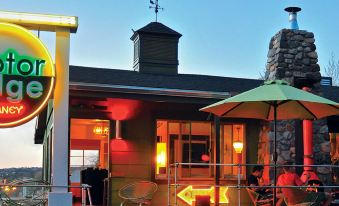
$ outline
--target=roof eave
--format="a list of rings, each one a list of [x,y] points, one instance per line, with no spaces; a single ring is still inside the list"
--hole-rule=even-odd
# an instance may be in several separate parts
[[[144,87],[136,86],[119,85],[101,84],[92,83],[76,82],[70,82],[70,90],[81,90],[101,92],[114,92],[131,93],[136,94],[153,95],[166,96],[185,97],[194,98],[217,99],[224,99],[230,97],[230,93],[228,92],[201,91],[197,90],[185,90],[181,89],[163,88]]]

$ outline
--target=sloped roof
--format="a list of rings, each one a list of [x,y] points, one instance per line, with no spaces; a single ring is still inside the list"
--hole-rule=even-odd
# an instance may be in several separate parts
[[[192,90],[218,92],[228,92],[232,94],[240,93],[259,86],[264,82],[261,80],[229,77],[213,76],[208,75],[186,74],[169,75],[140,73],[136,71],[115,69],[96,68],[92,67],[74,66],[70,66],[70,82],[88,83],[99,84],[133,86],[141,87],[160,88],[171,89]],[[336,102],[339,102],[339,87],[333,86],[320,86],[324,97]]]
[[[122,85],[143,87],[158,88],[205,91],[218,92],[234,92],[236,93],[245,91],[260,85],[262,82],[261,80],[238,78],[214,76],[205,75],[185,74],[172,75],[154,74],[141,73],[129,70],[107,69],[87,67],[77,66],[70,66],[70,81],[73,82],[94,83],[99,84]]]
[[[131,39],[134,39],[135,35],[138,34],[153,34],[171,36],[177,37],[181,37],[183,35],[170,28],[159,22],[152,22],[134,32],[133,37],[132,35]]]
[[[219,92],[228,92],[232,94],[240,93],[250,89],[252,89],[262,84],[262,80],[227,77],[203,75],[185,74],[171,75],[151,74],[139,73],[135,71],[126,70],[110,69],[76,66],[70,66],[70,82],[99,84],[112,85],[117,85],[134,86],[156,88],[192,90]],[[324,97],[336,102],[339,102],[339,87],[331,86],[322,86],[322,91]],[[38,126],[35,133],[35,143],[37,144],[42,143],[44,127],[43,123],[45,122],[46,114],[43,113],[39,115]],[[336,119],[332,122],[335,126],[330,128],[331,130],[338,129],[336,125],[338,117],[331,117]]]

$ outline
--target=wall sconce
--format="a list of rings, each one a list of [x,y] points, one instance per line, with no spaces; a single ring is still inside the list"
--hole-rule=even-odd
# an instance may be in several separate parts
[[[122,139],[122,133],[121,124],[121,120],[116,120],[115,131],[115,138],[118,139]]]
[[[236,127],[238,133],[238,137],[236,142],[235,140],[233,143],[233,148],[234,148],[236,153],[238,154],[242,153],[243,147],[243,142],[240,141],[239,137],[239,133],[240,127]]]
[[[158,142],[156,146],[156,174],[166,174],[167,154],[167,150],[166,143],[164,142]]]

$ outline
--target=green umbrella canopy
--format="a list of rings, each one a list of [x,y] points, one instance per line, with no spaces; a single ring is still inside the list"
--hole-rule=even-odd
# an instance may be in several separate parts
[[[288,83],[280,80],[276,80],[274,81],[268,81],[263,85],[248,91],[200,109],[201,111],[210,112],[218,116],[224,117],[243,118],[250,118],[270,120],[274,120],[274,139],[273,143],[274,153],[273,157],[274,165],[274,186],[276,186],[276,164],[277,160],[276,145],[277,144],[276,139],[276,120],[291,119],[319,119],[328,116],[335,115],[339,115],[339,104],[335,102],[296,88],[288,85]],[[274,204],[276,201],[276,187],[273,190],[273,194]]]
[[[339,104],[335,102],[308,92],[289,86],[287,82],[280,80],[275,80],[273,81],[268,81],[263,85],[237,95],[200,109],[201,111],[210,112],[222,117],[249,118],[272,120],[274,120],[274,111],[273,104],[277,104],[277,120],[290,119],[319,119],[328,116],[335,115],[339,115]]]

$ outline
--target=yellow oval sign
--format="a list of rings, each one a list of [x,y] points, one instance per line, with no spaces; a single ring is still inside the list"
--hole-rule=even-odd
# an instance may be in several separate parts
[[[40,112],[46,105],[54,89],[55,75],[55,69],[53,61],[46,47],[36,35],[24,28],[16,25],[5,23],[0,23],[0,128],[14,127],[22,124],[30,120],[40,113]]]

